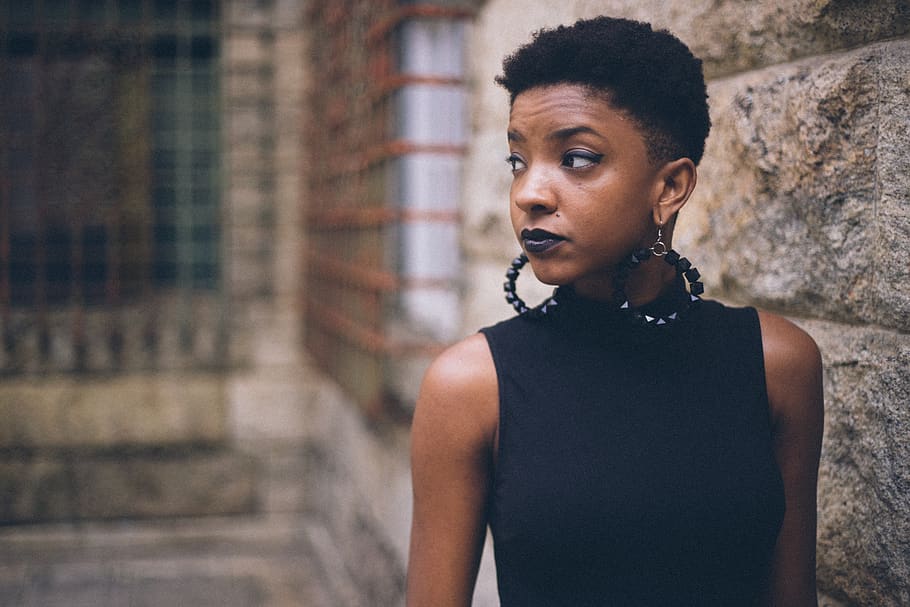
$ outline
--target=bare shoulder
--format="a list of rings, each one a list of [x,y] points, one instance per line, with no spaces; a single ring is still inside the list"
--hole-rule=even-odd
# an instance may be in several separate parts
[[[422,389],[436,389],[468,391],[478,388],[478,382],[487,383],[496,381],[495,368],[492,357],[486,338],[478,332],[445,349],[431,364],[424,378]]]
[[[810,335],[790,321],[778,315],[763,311],[759,311],[767,388],[773,416],[777,419],[797,417],[805,419],[820,418],[822,403],[821,391],[822,361],[818,346]]]
[[[485,337],[478,333],[452,346],[439,355],[426,372],[415,409],[411,435],[411,464],[413,499],[413,511],[408,573],[408,605],[469,605],[483,545],[486,522],[485,506],[491,480],[494,438],[498,419],[498,389],[494,363]]]
[[[418,433],[425,430],[430,431],[438,437],[441,432],[447,433],[450,438],[469,440],[492,440],[498,421],[498,384],[494,362],[486,338],[480,333],[470,336],[448,348],[433,361],[425,374],[421,387],[414,418],[414,431]]]
[[[799,377],[819,370],[821,366],[821,355],[815,342],[810,335],[787,319],[769,312],[759,311],[764,355],[767,372],[772,372],[776,375]]]
[[[783,481],[786,507],[774,554],[772,569],[769,605],[816,605],[815,550],[816,541],[817,479],[824,423],[821,356],[815,341],[804,331],[788,320],[770,313],[759,312],[764,353],[766,383],[771,417],[774,453]]]

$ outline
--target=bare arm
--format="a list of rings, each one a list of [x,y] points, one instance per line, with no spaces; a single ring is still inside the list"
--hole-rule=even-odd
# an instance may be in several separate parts
[[[775,551],[772,571],[770,604],[776,607],[817,607],[815,568],[816,562],[816,488],[824,419],[821,360],[817,346],[810,336],[788,321],[772,314],[760,313],[767,385],[772,417],[775,455],[782,474],[786,504],[786,511]]]
[[[431,366],[424,378],[413,419],[411,456],[414,505],[408,570],[407,603],[409,607],[470,606],[487,523],[485,508],[492,470],[492,456],[498,419],[498,388],[494,366],[485,337],[479,334],[470,337],[444,352]]]

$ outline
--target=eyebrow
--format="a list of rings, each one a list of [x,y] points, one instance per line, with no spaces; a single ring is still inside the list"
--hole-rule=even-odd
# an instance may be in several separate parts
[[[592,128],[587,126],[574,126],[555,130],[547,135],[545,139],[552,140],[566,140],[578,134],[591,134],[597,136],[601,136],[599,132]],[[512,141],[521,142],[525,141],[525,137],[517,131],[507,131],[507,140]]]
[[[600,134],[593,128],[586,126],[576,126],[572,127],[568,127],[556,130],[547,135],[547,139],[556,140],[563,140],[568,139],[578,134],[590,134],[600,136]]]

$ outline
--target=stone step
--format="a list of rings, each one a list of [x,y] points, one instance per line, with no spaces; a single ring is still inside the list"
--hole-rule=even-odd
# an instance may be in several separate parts
[[[0,449],[85,448],[106,448],[122,446],[153,446],[183,444],[211,444],[225,442],[227,435],[224,377],[216,373],[167,373],[163,374],[136,374],[113,377],[59,376],[4,380],[0,385]]]
[[[334,561],[325,561],[311,538],[322,533],[319,523],[299,514],[274,516],[234,516],[181,519],[36,525],[0,528],[0,604],[21,607],[131,606],[254,607],[358,607],[364,605],[402,605],[401,597],[379,603],[350,584],[350,580],[337,573]]]
[[[109,519],[190,516],[247,513],[256,510],[257,466],[253,457],[219,447],[172,448],[170,449],[87,451],[46,451],[28,452],[13,450],[0,452],[0,524]]]

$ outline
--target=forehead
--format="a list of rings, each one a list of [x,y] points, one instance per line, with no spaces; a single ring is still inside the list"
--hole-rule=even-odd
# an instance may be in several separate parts
[[[509,120],[509,130],[514,131],[559,129],[569,126],[586,126],[598,131],[618,130],[632,132],[640,135],[634,121],[626,111],[614,107],[609,101],[608,93],[592,90],[584,85],[563,83],[532,88],[518,94],[512,104]]]

